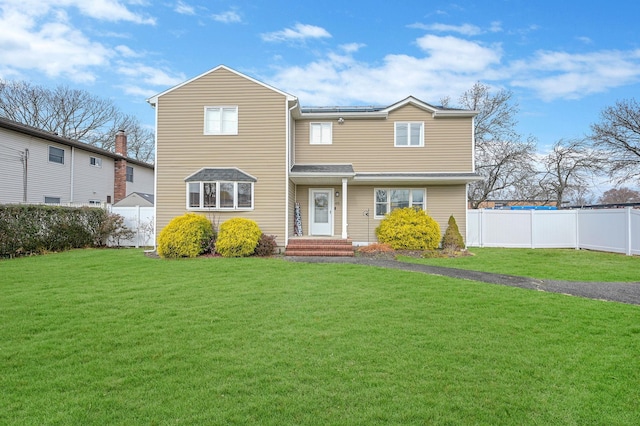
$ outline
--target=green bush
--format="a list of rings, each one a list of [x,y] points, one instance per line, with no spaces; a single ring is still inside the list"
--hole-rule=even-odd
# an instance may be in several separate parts
[[[458,251],[465,248],[465,246],[463,238],[459,231],[455,218],[451,215],[448,221],[448,226],[442,239],[442,249],[450,251]]]
[[[432,250],[438,248],[441,236],[440,228],[437,222],[422,210],[406,207],[408,208],[396,209],[387,214],[376,229],[376,234],[380,243],[385,243],[390,245],[394,250]]]
[[[213,237],[213,228],[211,222],[204,216],[193,213],[188,213],[174,218],[163,228],[158,237],[158,245],[157,250],[159,255],[164,258],[195,257],[207,251],[207,247]]]
[[[219,228],[219,232],[216,244],[216,252],[225,257],[246,257],[253,254],[261,237],[262,233],[255,221],[244,218],[233,218],[222,223]]]
[[[81,208],[54,206],[28,205],[1,205],[0,210],[0,257],[11,257],[38,254],[54,251],[60,251],[72,248],[80,248],[98,245],[102,238],[101,231],[102,224],[109,218],[105,209],[85,207]]]

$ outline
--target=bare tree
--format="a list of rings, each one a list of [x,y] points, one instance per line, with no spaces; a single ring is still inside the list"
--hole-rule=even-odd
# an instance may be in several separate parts
[[[489,86],[478,82],[469,90],[462,95],[459,101],[463,108],[479,111],[474,121],[476,171],[483,176],[484,180],[470,183],[468,197],[472,208],[476,208],[484,201],[491,197],[501,196],[503,198],[508,194],[523,192],[524,185],[534,173],[533,166],[533,159],[535,151],[535,140],[531,137],[523,141],[521,136],[515,130],[518,105],[512,102],[512,92],[501,90],[493,94]],[[442,100],[444,107],[448,106],[449,100],[446,98]]]
[[[606,108],[601,114],[601,123],[591,125],[592,138],[598,146],[608,153],[608,163],[610,176],[617,178],[619,183],[629,180],[635,180],[640,181],[640,104],[634,99],[615,102],[615,106]]]
[[[85,91],[61,86],[51,89],[21,81],[0,81],[0,116],[65,137],[83,142],[109,150],[113,150],[115,134],[120,128],[128,133],[129,157],[148,162],[153,161],[154,132],[143,128],[135,117],[123,114],[110,100],[100,98]]]
[[[588,187],[593,178],[595,173],[602,171],[602,155],[583,139],[575,139],[567,140],[561,139],[554,144],[551,150],[540,162],[543,168],[543,174],[540,180],[540,186],[550,199],[554,201],[557,207],[561,207],[563,201],[568,201],[572,193],[582,193],[584,188]]]
[[[640,202],[640,191],[633,190],[627,187],[622,187],[620,188],[613,188],[604,192],[602,196],[599,198],[599,202],[603,204],[614,204],[629,203]]]

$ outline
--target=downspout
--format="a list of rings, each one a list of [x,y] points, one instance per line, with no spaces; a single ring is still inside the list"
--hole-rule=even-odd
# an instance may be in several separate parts
[[[26,148],[25,149],[21,154],[21,159],[23,163],[23,202],[26,203],[27,201],[27,197],[28,193],[27,189],[28,181],[28,166],[29,150],[30,149]]]
[[[71,169],[70,174],[70,181],[71,179],[70,186],[70,203],[74,203],[74,168],[75,150],[73,146],[71,148],[71,161],[70,165]]]
[[[292,142],[291,121],[290,119],[292,110],[298,106],[297,100],[292,107],[287,109],[287,100],[285,100],[286,118],[286,153],[285,164],[286,168],[285,175],[285,215],[285,232],[284,243],[286,248],[289,238],[289,197],[290,180],[289,176],[291,164],[291,148]]]
[[[153,226],[154,237],[153,246],[153,252],[157,252],[157,215],[158,193],[157,187],[158,165],[159,164],[158,157],[158,120],[159,98],[156,99],[156,104],[151,104],[154,109],[155,126],[154,139],[154,155],[155,153],[154,162],[154,202],[153,209],[154,207]]]

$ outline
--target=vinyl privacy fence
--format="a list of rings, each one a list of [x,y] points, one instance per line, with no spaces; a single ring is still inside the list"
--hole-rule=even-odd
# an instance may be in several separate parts
[[[119,240],[119,246],[130,246],[137,247],[154,246],[155,242],[154,225],[155,207],[142,207],[138,206],[132,207],[116,207],[110,206],[109,208],[112,213],[118,214],[124,217],[125,226],[134,232],[134,237],[129,240]]]
[[[566,210],[545,211],[541,210],[469,210],[467,218],[467,245],[473,247],[541,248],[566,248],[587,249],[636,255],[640,255],[640,210],[626,208],[622,209]]]

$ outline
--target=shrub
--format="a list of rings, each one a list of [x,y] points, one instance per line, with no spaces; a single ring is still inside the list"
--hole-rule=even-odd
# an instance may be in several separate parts
[[[451,215],[448,221],[448,226],[442,239],[442,249],[449,251],[458,251],[465,248],[465,246],[463,238],[459,231],[455,218]]]
[[[200,254],[205,252],[207,247],[213,236],[213,230],[211,222],[204,216],[193,213],[187,213],[187,214],[173,218],[165,228],[161,232],[158,237],[158,246],[157,250],[159,255],[164,258],[196,257]]]
[[[261,234],[260,238],[256,247],[254,251],[254,255],[264,257],[270,256],[274,254],[277,247],[276,236],[272,235]]]
[[[431,250],[437,248],[441,239],[440,228],[437,222],[422,210],[406,207],[408,208],[396,209],[387,214],[376,229],[376,234],[380,243],[388,243],[394,250]]]
[[[225,257],[244,257],[249,256],[254,253],[262,234],[256,222],[252,220],[244,218],[234,218],[226,221],[220,225],[218,237],[216,243],[216,252]]]

